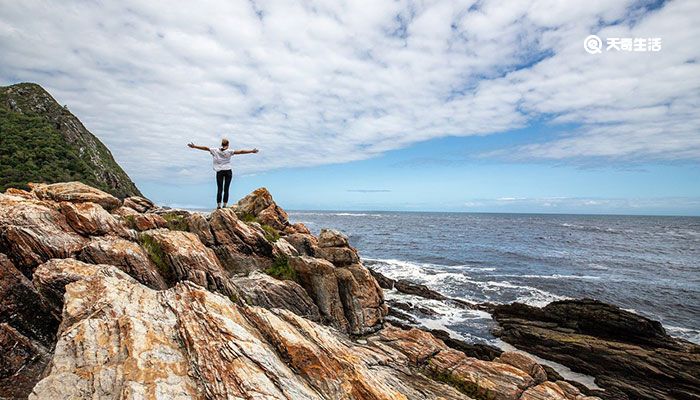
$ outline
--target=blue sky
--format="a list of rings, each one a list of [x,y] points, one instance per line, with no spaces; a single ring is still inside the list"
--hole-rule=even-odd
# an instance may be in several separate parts
[[[235,159],[234,199],[259,186],[267,186],[282,206],[292,209],[399,210],[669,214],[700,214],[700,68],[697,61],[700,55],[700,2],[692,0],[660,1],[458,1],[208,1],[174,7],[167,1],[69,2],[31,0],[4,4],[0,14],[0,85],[28,81],[40,83],[84,122],[106,145],[146,195],[165,205],[211,207],[214,184],[209,155],[185,148],[187,142],[214,146],[225,136],[238,148],[259,147],[261,153]],[[660,38],[661,51],[606,51],[605,44],[609,38]],[[605,45],[600,55],[584,51],[584,37],[596,33]]]

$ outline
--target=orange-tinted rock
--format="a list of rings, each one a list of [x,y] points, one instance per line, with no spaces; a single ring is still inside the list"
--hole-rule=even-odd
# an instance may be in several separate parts
[[[268,225],[280,231],[284,231],[289,225],[288,216],[286,212],[275,203],[269,191],[265,188],[259,188],[239,201],[234,207],[236,213],[242,216],[251,216],[256,218],[262,224]]]
[[[127,237],[128,233],[126,228],[111,214],[99,205],[95,203],[86,202],[82,203],[61,202],[60,207],[61,213],[65,216],[68,223],[75,231],[86,236],[112,234]]]
[[[300,255],[304,255],[308,256],[315,257],[318,249],[318,242],[316,237],[309,234],[298,233],[285,236],[284,239],[294,247]]]
[[[115,209],[121,205],[121,201],[115,197],[101,190],[91,187],[80,182],[62,182],[64,183],[44,184],[29,184],[34,194],[41,199],[57,201],[57,202],[64,201],[77,203],[88,202],[96,203],[108,210]]]
[[[130,196],[132,197],[125,198],[123,202],[123,206],[129,207],[135,210],[140,213],[145,213],[149,211],[154,210],[156,207],[152,201],[143,197],[137,196]]]
[[[30,276],[32,271],[35,266],[51,258],[62,258],[69,257],[81,248],[86,240],[73,231],[62,214],[48,205],[33,201],[14,201],[6,197],[0,204],[0,243],[8,256],[26,276]]]
[[[117,237],[107,237],[94,237],[82,250],[77,257],[83,261],[95,264],[108,264],[116,266],[143,284],[154,289],[163,289],[167,288],[167,284],[145,250],[136,243]]]
[[[547,375],[542,366],[531,357],[525,354],[516,352],[504,352],[496,359],[494,361],[511,365],[529,374],[534,379],[536,383],[541,383],[547,380]]]
[[[141,233],[141,243],[161,272],[166,281],[173,282],[188,280],[215,291],[228,295],[237,295],[236,289],[232,286],[226,273],[212,250],[203,245],[197,236],[190,232],[174,231],[163,229],[145,231]]]
[[[234,274],[243,274],[268,267],[271,263],[272,252],[272,244],[265,239],[264,232],[253,224],[248,224],[240,220],[231,208],[215,210],[211,215],[209,225],[216,244],[212,247],[226,270]],[[206,231],[201,235],[206,237]]]

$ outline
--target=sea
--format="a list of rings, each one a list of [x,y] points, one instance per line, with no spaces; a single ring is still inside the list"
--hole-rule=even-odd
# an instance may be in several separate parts
[[[591,298],[610,303],[661,322],[669,334],[700,344],[700,217],[462,213],[294,211],[289,213],[292,222],[303,222],[317,235],[322,228],[334,228],[346,234],[351,244],[357,248],[366,266],[394,279],[406,279],[423,284],[445,295],[475,303],[483,302],[502,303],[519,302],[541,307],[553,301],[571,298]],[[490,332],[495,323],[487,313],[386,290],[386,300],[403,302],[412,306],[412,314],[424,327],[442,329],[467,342],[498,343]]]

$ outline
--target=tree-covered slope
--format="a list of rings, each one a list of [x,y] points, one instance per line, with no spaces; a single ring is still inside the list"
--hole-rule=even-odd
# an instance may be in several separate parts
[[[65,108],[59,105],[41,86],[30,83],[21,83],[5,87],[0,87],[0,191],[10,187],[25,188],[27,182],[41,182],[50,183],[74,180],[99,188],[119,197],[123,197],[141,194],[135,185],[124,171],[116,162],[107,147],[86,129],[78,119]]]

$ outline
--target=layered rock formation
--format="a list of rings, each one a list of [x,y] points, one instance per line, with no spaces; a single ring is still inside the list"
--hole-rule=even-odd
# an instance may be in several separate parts
[[[700,346],[667,335],[660,323],[608,304],[592,300],[569,300],[554,302],[540,309],[517,303],[497,306],[493,309],[493,316],[502,327],[493,332],[503,340],[538,356],[564,364],[572,369],[595,377],[596,384],[606,390],[601,397],[613,399],[700,399]]]
[[[325,229],[316,239],[302,224],[291,224],[266,190],[260,188],[232,209],[217,210],[208,215],[161,209],[139,196],[122,200],[82,184],[73,182],[32,186],[32,191],[10,190],[0,196],[0,362],[0,397],[44,399],[109,398],[413,399],[522,398],[581,399],[582,395],[562,382],[544,382],[542,369],[530,358],[504,353],[495,361],[480,360],[452,348],[427,331],[399,329],[384,322],[387,309],[381,289],[342,233]]]

